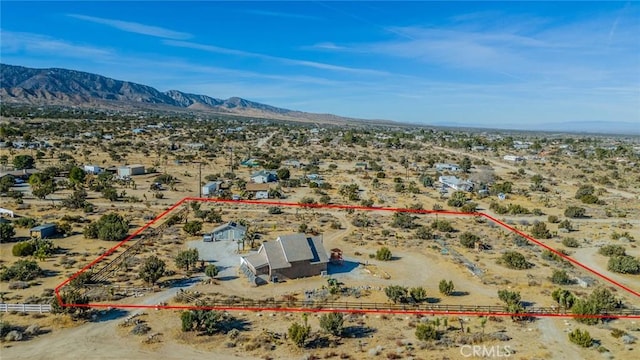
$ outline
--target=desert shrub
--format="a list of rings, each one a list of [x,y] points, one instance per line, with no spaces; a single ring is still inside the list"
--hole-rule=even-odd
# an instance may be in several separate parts
[[[532,235],[536,238],[541,239],[548,239],[552,237],[552,236],[551,232],[547,229],[546,224],[542,222],[536,222],[533,226],[531,230]]]
[[[195,220],[193,221],[189,221],[183,226],[183,230],[187,233],[193,236],[197,235],[202,229],[202,222],[200,221]]]
[[[570,238],[565,238],[562,240],[562,244],[565,246],[573,248],[575,248],[579,247],[579,241],[574,238],[568,237]]]
[[[281,207],[273,206],[268,208],[268,213],[271,214],[282,214],[283,212],[282,208]]]
[[[217,276],[219,272],[219,271],[216,265],[212,264],[210,264],[205,267],[205,275],[209,277],[209,278],[213,278]]]
[[[139,277],[149,284],[154,284],[165,274],[166,270],[166,263],[155,256],[151,256],[145,260],[139,271]]]
[[[468,199],[466,193],[462,191],[455,191],[450,197],[447,203],[450,206],[457,207],[461,207],[465,204]]]
[[[9,267],[3,267],[0,271],[0,280],[4,281],[11,280],[29,281],[34,279],[42,274],[42,270],[36,262],[31,260],[19,260]]]
[[[15,234],[15,230],[13,226],[11,224],[7,223],[0,223],[0,242],[7,242],[11,240]]]
[[[565,210],[564,215],[569,218],[580,218],[584,217],[586,212],[585,208],[573,206],[570,206]]]
[[[409,290],[410,297],[416,302],[421,302],[426,300],[427,298],[426,290],[422,287],[414,287]]]
[[[414,223],[414,218],[411,214],[403,212],[396,212],[395,214],[394,212],[393,220],[391,224],[392,227],[396,227],[404,229],[413,229],[417,227],[418,225]]]
[[[392,259],[392,254],[388,247],[383,247],[379,249],[376,252],[375,258],[378,260],[384,261],[388,261]]]
[[[36,250],[36,248],[33,242],[29,241],[23,241],[18,243],[13,246],[12,251],[13,256],[18,256],[23,257],[33,255],[33,254]]]
[[[438,332],[437,331],[433,325],[429,324],[418,324],[416,327],[415,335],[417,339],[422,341],[431,340],[438,340],[439,336]]]
[[[454,290],[454,285],[452,281],[451,280],[447,281],[443,279],[439,282],[439,289],[440,293],[446,296],[448,296],[452,294]]]
[[[36,226],[38,223],[36,219],[27,217],[20,217],[15,220],[14,223],[17,227],[24,228],[30,228]]]
[[[513,269],[527,269],[532,267],[534,265],[527,261],[525,256],[518,252],[512,251],[506,251],[501,257],[501,262],[507,267]]]
[[[565,285],[570,284],[573,282],[568,275],[565,270],[554,270],[552,275],[551,280],[554,284]]]
[[[439,231],[446,232],[454,232],[455,230],[449,221],[443,220],[436,220],[431,223],[431,228]]]
[[[304,324],[300,324],[295,321],[288,329],[288,335],[291,340],[299,347],[304,347],[306,341],[310,334],[310,326],[305,322]]]
[[[416,236],[418,239],[425,240],[433,239],[434,235],[429,228],[422,226],[420,226],[416,231]]]
[[[559,221],[559,220],[558,216],[554,215],[549,215],[548,218],[548,222],[551,223],[558,223]]]
[[[390,285],[392,286],[387,286],[385,289],[385,293],[388,298],[395,303],[401,302],[406,302],[408,293],[408,289],[405,287],[398,285]]]
[[[583,331],[579,329],[575,329],[574,331],[570,332],[568,336],[570,341],[582,347],[589,347],[593,344],[593,340],[590,335],[586,330]]]
[[[598,253],[605,256],[625,256],[626,254],[625,249],[623,246],[617,245],[605,245],[598,250]]]
[[[624,274],[640,274],[640,261],[632,256],[626,255],[622,256],[613,256],[609,259],[608,264],[608,270]]]
[[[89,238],[93,239],[97,238],[101,240],[114,241],[118,241],[124,239],[128,233],[129,223],[122,215],[115,213],[110,213],[102,216],[99,220],[92,222],[85,228],[84,233],[85,238]]]
[[[325,331],[335,336],[341,336],[343,331],[344,317],[342,313],[329,313],[323,314],[320,318],[320,327]]]
[[[459,238],[460,244],[465,247],[469,248],[473,248],[474,247],[476,242],[479,241],[479,237],[476,235],[469,232],[464,232],[466,233],[461,234]]]

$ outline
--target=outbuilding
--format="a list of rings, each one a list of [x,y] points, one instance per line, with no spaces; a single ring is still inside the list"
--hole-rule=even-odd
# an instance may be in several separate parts
[[[117,173],[118,177],[122,179],[125,178],[137,175],[141,175],[145,174],[145,169],[143,165],[135,164],[137,165],[131,165],[121,166],[117,168]]]
[[[48,223],[50,224],[45,224],[34,227],[29,230],[30,234],[31,237],[48,238],[53,236],[57,234],[57,228],[56,224],[52,223]]]

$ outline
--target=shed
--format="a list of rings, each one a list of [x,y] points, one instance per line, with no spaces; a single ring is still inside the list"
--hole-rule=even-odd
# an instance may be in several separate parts
[[[145,169],[143,165],[135,164],[137,165],[129,165],[118,167],[117,171],[118,177],[122,179],[123,178],[129,177],[137,175],[142,175],[145,173]]]
[[[32,237],[47,238],[53,236],[57,234],[57,228],[56,224],[50,223],[49,224],[45,224],[34,227],[29,230],[31,238]]]
[[[203,241],[209,241],[228,240],[235,241],[242,240],[246,233],[247,229],[246,227],[235,222],[229,222],[213,229],[210,233],[203,236]]]
[[[222,183],[222,181],[211,181],[202,186],[202,195],[207,196],[209,196],[213,194],[220,189],[220,187]]]
[[[84,165],[84,171],[89,174],[93,174],[95,175],[99,174],[103,172],[103,169],[96,165]]]

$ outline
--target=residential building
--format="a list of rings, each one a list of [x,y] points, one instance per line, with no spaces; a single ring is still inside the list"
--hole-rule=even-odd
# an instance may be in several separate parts
[[[457,164],[441,163],[437,163],[433,166],[435,167],[437,171],[458,171],[461,169],[460,168]]]
[[[202,187],[201,191],[203,196],[210,196],[212,195],[219,190],[222,184],[222,181],[211,181],[202,186]]]
[[[97,175],[103,172],[103,169],[96,165],[84,165],[83,170],[88,174],[92,174]]]
[[[455,176],[440,176],[438,180],[441,183],[445,186],[449,187],[456,190],[467,191],[472,191],[474,186],[472,182],[465,180],[460,179]]]
[[[261,171],[256,172],[251,175],[251,181],[254,183],[266,183],[273,182],[277,181],[277,176],[275,171],[259,170]]]
[[[209,233],[203,236],[203,241],[207,242],[214,241],[224,241],[222,240],[235,241],[242,240],[246,233],[247,229],[246,227],[235,222],[229,222],[215,228]]]
[[[270,184],[268,183],[247,183],[245,186],[245,191],[252,194],[253,199],[268,199],[269,197]]]
[[[141,175],[145,174],[145,169],[143,165],[135,164],[137,165],[131,165],[121,166],[117,168],[117,174],[118,178],[122,179],[137,175]]]
[[[300,233],[295,234],[285,235],[280,236],[274,241],[264,242],[256,253],[241,257],[241,267],[247,270],[255,276],[267,276],[270,281],[275,282],[287,279],[293,279],[320,275],[327,271],[328,256],[323,244],[321,237],[312,237],[306,234]]]

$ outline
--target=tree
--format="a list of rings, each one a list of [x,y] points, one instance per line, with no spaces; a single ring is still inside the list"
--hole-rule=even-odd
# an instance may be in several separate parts
[[[112,241],[120,241],[127,236],[129,227],[129,223],[122,215],[115,213],[111,213],[102,216],[98,221],[91,222],[84,230],[84,234],[85,238],[97,238],[101,240]]]
[[[36,262],[31,260],[18,260],[13,264],[9,267],[2,268],[0,271],[0,280],[5,281],[10,280],[29,281],[34,279],[42,274],[42,270]]]
[[[466,201],[468,200],[465,192],[461,191],[455,191],[451,196],[447,202],[449,206],[457,207],[461,207],[465,205]]]
[[[521,299],[521,296],[519,292],[515,291],[511,291],[504,289],[498,291],[498,296],[501,301],[505,302],[505,304],[515,304],[520,303]]]
[[[375,257],[378,260],[384,261],[388,261],[392,259],[392,254],[388,247],[383,247],[378,250],[377,251]]]
[[[422,287],[415,287],[410,289],[409,293],[411,297],[414,302],[422,302],[426,300],[427,299],[427,295],[426,290]]]
[[[461,234],[459,238],[460,244],[468,248],[474,248],[476,243],[480,238],[476,235],[469,232],[464,232],[466,233]]]
[[[15,182],[15,178],[11,175],[10,174],[0,178],[0,193],[5,193],[9,192],[10,188],[14,186]]]
[[[148,283],[153,285],[164,275],[166,266],[165,262],[155,256],[152,256],[146,259],[139,272],[139,277]]]
[[[575,329],[574,331],[570,332],[568,336],[570,341],[582,347],[586,348],[591,346],[593,342],[593,340],[590,335],[586,330],[583,331],[579,329]]]
[[[35,162],[34,158],[30,155],[18,155],[14,157],[13,162],[14,167],[16,170],[29,169],[33,168],[35,164]]]
[[[385,288],[385,293],[388,298],[394,302],[394,304],[400,302],[406,302],[407,295],[408,291],[406,287],[401,286],[397,285],[392,285]]]
[[[507,251],[501,256],[501,260],[504,265],[509,268],[514,269],[527,269],[532,267],[533,265],[526,260],[525,256],[518,252],[514,251]]]
[[[453,293],[454,289],[454,285],[452,281],[451,280],[447,281],[443,278],[439,283],[439,289],[440,293],[446,296],[450,296]]]
[[[288,331],[288,335],[291,340],[299,347],[304,347],[306,341],[310,334],[310,327],[307,323],[306,313],[304,316],[303,314],[304,323],[302,324],[295,322],[289,327]]]
[[[72,209],[83,209],[86,205],[88,203],[86,199],[88,195],[84,189],[79,189],[73,191],[68,197],[63,200],[62,205],[67,208]]]
[[[177,267],[186,271],[189,271],[189,269],[196,265],[196,264],[199,259],[199,254],[197,249],[188,249],[190,250],[185,250],[178,253],[175,258],[175,262]]]
[[[3,243],[8,242],[12,239],[15,234],[15,231],[13,225],[9,223],[0,223],[0,243]]]
[[[195,221],[190,221],[185,224],[183,228],[184,231],[189,234],[193,236],[197,235],[202,229],[202,223],[203,222],[194,220]]]
[[[325,331],[335,336],[341,336],[343,332],[344,317],[342,313],[337,313],[331,312],[333,313],[329,313],[323,314],[320,318],[320,327]]]
[[[416,327],[415,335],[417,339],[422,341],[431,340],[436,340],[440,337],[435,327],[431,324],[418,324]]]
[[[45,199],[49,195],[55,192],[56,186],[54,182],[53,177],[48,175],[44,173],[37,173],[31,175],[28,181],[32,189],[32,194],[36,197],[40,199]]]
[[[31,256],[36,250],[36,248],[32,241],[23,241],[18,243],[13,246],[12,251],[13,256],[20,257]]]
[[[464,171],[462,172],[468,173],[471,168],[472,164],[470,159],[468,156],[464,156],[460,164],[460,169]]]
[[[219,271],[216,265],[210,264],[205,267],[205,275],[209,277],[209,278],[213,278],[217,276],[219,272]]]
[[[566,309],[570,309],[573,305],[576,300],[575,296],[569,291],[561,288],[558,288],[552,292],[552,296],[553,300],[557,302],[560,306]]]
[[[83,184],[85,180],[86,174],[84,170],[76,166],[73,166],[69,172],[69,181],[76,186],[81,185]]]
[[[279,168],[276,173],[278,178],[278,180],[288,180],[290,177],[290,170],[287,168]]]

